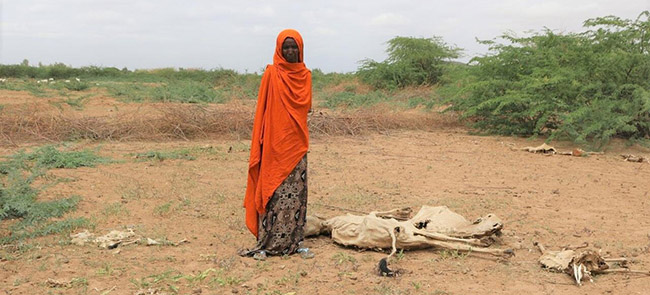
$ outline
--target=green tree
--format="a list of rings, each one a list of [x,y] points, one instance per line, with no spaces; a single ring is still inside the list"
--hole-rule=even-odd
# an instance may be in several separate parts
[[[526,37],[519,37],[509,34],[501,36],[505,44],[494,41],[480,41],[490,46],[490,54],[472,59],[472,72],[476,79],[467,88],[466,96],[453,99],[454,109],[463,112],[463,117],[469,119],[473,126],[491,133],[515,135],[550,135],[549,139],[566,138],[582,143],[592,142],[599,146],[606,144],[612,136],[617,136],[632,139],[650,138],[650,54],[650,27],[649,14],[646,10],[635,20],[625,20],[612,16],[590,19],[584,22],[586,32],[559,34],[547,29]]]
[[[362,61],[357,73],[363,82],[368,83],[377,88],[399,88],[411,85],[430,85],[438,83],[442,75],[445,62],[451,59],[459,57],[460,49],[446,44],[440,37],[425,38],[403,37],[398,36],[388,41],[388,47],[386,51],[389,57],[383,62],[378,62],[371,59],[366,59]]]

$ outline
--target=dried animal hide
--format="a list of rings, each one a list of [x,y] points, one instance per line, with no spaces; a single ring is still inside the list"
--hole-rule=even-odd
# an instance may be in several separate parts
[[[533,153],[552,154],[554,154],[557,152],[555,148],[546,144],[547,143],[544,143],[539,146],[535,147],[525,147],[520,150],[522,150],[527,151]]]
[[[637,156],[629,154],[621,154],[621,157],[625,160],[623,161],[634,162],[642,163],[645,162],[649,162],[650,164],[650,160],[642,156]]]
[[[533,153],[539,153],[549,155],[557,154],[560,155],[576,156],[577,157],[595,155],[601,155],[605,153],[601,152],[588,152],[583,150],[579,148],[575,148],[571,151],[567,151],[561,152],[552,146],[551,146],[544,143],[536,147],[524,147],[519,150],[527,151]]]
[[[445,206],[434,207],[423,206],[414,218],[402,221],[391,218],[395,215],[386,213],[401,211],[396,209],[388,212],[372,212],[365,216],[351,215],[339,216],[324,220],[322,218],[308,217],[305,229],[305,236],[328,232],[336,243],[347,246],[354,246],[367,249],[385,249],[392,248],[391,256],[397,249],[412,249],[437,248],[491,254],[497,256],[508,257],[514,254],[511,249],[491,249],[485,248],[491,244],[490,236],[498,234],[503,227],[503,223],[492,213],[473,222],[470,222],[460,215],[451,211]]]
[[[535,242],[542,254],[539,261],[543,268],[553,271],[566,273],[573,277],[577,285],[581,286],[583,280],[587,279],[593,283],[592,275],[597,274],[616,272],[636,273],[650,275],[650,272],[638,271],[634,271],[627,268],[625,264],[627,260],[623,258],[609,259],[603,258],[598,252],[591,250],[575,251],[578,249],[588,247],[586,243],[580,246],[574,247],[568,247],[560,251],[546,250],[542,244]],[[620,263],[621,267],[617,268],[613,268],[609,263],[616,263]]]

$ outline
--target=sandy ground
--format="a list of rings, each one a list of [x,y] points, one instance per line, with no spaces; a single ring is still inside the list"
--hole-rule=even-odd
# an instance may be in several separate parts
[[[100,154],[119,161],[91,168],[49,170],[50,179],[69,178],[41,192],[40,198],[49,199],[78,195],[82,197],[78,210],[67,215],[89,217],[95,225],[90,231],[98,235],[131,227],[140,236],[170,242],[166,245],[148,246],[133,243],[109,250],[92,245],[74,246],[66,235],[54,235],[0,248],[6,259],[0,261],[0,294],[410,294],[649,294],[650,277],[615,274],[596,276],[595,282],[576,287],[568,275],[543,271],[537,262],[539,253],[532,243],[539,240],[552,249],[585,242],[608,257],[630,257],[632,269],[650,270],[650,164],[625,162],[620,157],[621,152],[649,157],[649,150],[615,142],[601,155],[583,157],[531,154],[514,148],[539,145],[542,141],[516,138],[471,136],[463,129],[446,129],[432,132],[401,131],[352,137],[312,137],[309,158],[309,213],[329,217],[346,213],[345,208],[365,212],[411,206],[415,211],[422,205],[444,205],[470,219],[495,212],[504,222],[504,239],[495,247],[514,248],[517,256],[501,262],[446,251],[426,250],[404,252],[392,266],[404,270],[398,279],[377,276],[376,264],[386,253],[340,247],[325,236],[306,239],[305,244],[317,255],[312,259],[303,259],[298,256],[272,257],[262,262],[236,256],[237,250],[254,245],[255,239],[244,227],[242,201],[245,186],[249,140],[211,140],[172,142],[77,142],[75,148],[99,147]],[[142,161],[133,157],[134,153],[190,149],[196,160]],[[13,147],[2,147],[0,155],[8,155],[18,151]],[[570,150],[574,147],[569,143],[555,143],[559,150]],[[64,284],[47,284],[48,278]]]

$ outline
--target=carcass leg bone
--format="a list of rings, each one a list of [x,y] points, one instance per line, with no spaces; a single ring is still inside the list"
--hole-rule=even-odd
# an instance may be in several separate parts
[[[458,242],[467,244],[475,246],[479,246],[483,247],[488,246],[480,240],[472,238],[468,239],[458,238],[451,237],[443,234],[424,231],[422,230],[415,230],[413,235],[418,235],[426,237],[434,240],[450,242]]]

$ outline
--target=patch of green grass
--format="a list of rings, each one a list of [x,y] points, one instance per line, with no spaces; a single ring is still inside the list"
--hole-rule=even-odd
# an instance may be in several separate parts
[[[332,256],[332,261],[333,259],[336,265],[340,265],[345,263],[356,264],[357,260],[352,256],[344,252],[338,252]]]
[[[332,109],[339,108],[353,108],[366,107],[374,105],[381,103],[390,101],[392,99],[387,95],[380,91],[376,91],[365,94],[353,93],[355,92],[342,91],[344,92],[336,92],[326,95],[322,97],[323,101],[320,106]]]
[[[76,98],[69,98],[63,101],[71,107],[77,110],[82,110],[84,106],[84,104],[88,101],[86,100],[94,95],[90,94],[87,95],[83,95]]]
[[[175,159],[194,160],[197,158],[191,154],[193,152],[188,149],[180,149],[182,150],[164,151],[150,151],[142,153],[138,153],[134,155],[137,160],[142,161],[152,160],[153,161],[162,161],[171,159]]]
[[[102,211],[102,214],[107,217],[110,216],[126,216],[130,215],[129,211],[125,208],[123,204],[119,202],[117,202],[110,204],[106,205]]]
[[[121,98],[125,101],[134,102],[170,102],[193,103],[222,103],[226,101],[225,92],[215,90],[212,86],[207,83],[188,80],[173,80],[167,83],[161,83],[158,85],[144,85],[140,83],[113,83],[105,85],[110,95],[116,97]]]
[[[217,270],[213,268],[209,268],[204,271],[196,273],[196,274],[185,275],[181,275],[174,278],[175,281],[184,280],[188,282],[191,286],[196,286],[194,285],[199,284],[205,280],[210,274],[218,272],[217,271]]]
[[[92,225],[91,221],[83,217],[79,218],[68,218],[60,221],[44,222],[37,224],[28,228],[14,230],[11,226],[12,232],[10,236],[0,238],[0,244],[5,244],[48,235],[61,233],[66,234],[70,233],[80,228],[84,228],[91,227]]]
[[[71,218],[54,221],[48,221],[53,218],[61,218],[65,213],[75,210],[81,197],[77,196],[48,201],[38,201],[38,193],[51,184],[46,184],[38,189],[32,185],[35,180],[44,176],[47,169],[58,168],[73,168],[85,166],[91,166],[106,160],[97,156],[92,151],[70,152],[61,152],[53,146],[46,146],[35,149],[31,154],[21,151],[13,155],[5,157],[5,161],[0,162],[0,220],[13,219],[20,219],[8,226],[11,235],[0,238],[0,244],[4,244],[30,238],[71,231],[81,227],[88,227],[91,223],[87,218]]]
[[[171,209],[172,202],[171,201],[155,207],[154,210],[154,214],[160,216],[164,216],[170,213]]]
[[[145,190],[140,183],[134,182],[136,183],[127,183],[118,185],[118,192],[121,196],[121,199],[125,201],[139,200],[147,195]]]
[[[107,263],[103,263],[101,267],[98,270],[97,268],[96,274],[100,276],[112,276],[116,271],[112,265],[113,264]]]
[[[173,269],[169,269],[161,273],[147,276],[137,279],[131,278],[129,281],[136,287],[140,289],[144,289],[152,287],[157,285],[161,283],[165,283],[171,281],[173,278],[178,276],[179,272]]]
[[[448,250],[447,249],[439,251],[441,259],[445,260],[446,259],[458,259],[463,260],[470,255],[471,252],[463,252],[456,250]]]
[[[32,154],[32,158],[36,161],[36,165],[39,167],[48,169],[53,168],[67,168],[90,167],[94,167],[98,164],[105,163],[110,163],[111,159],[104,158],[99,156],[93,151],[87,149],[80,151],[59,151],[54,145],[47,145],[38,149]]]
[[[73,91],[82,91],[87,89],[90,88],[90,84],[85,82],[74,80],[69,81],[71,82],[64,82],[64,84],[63,84],[66,89]]]

